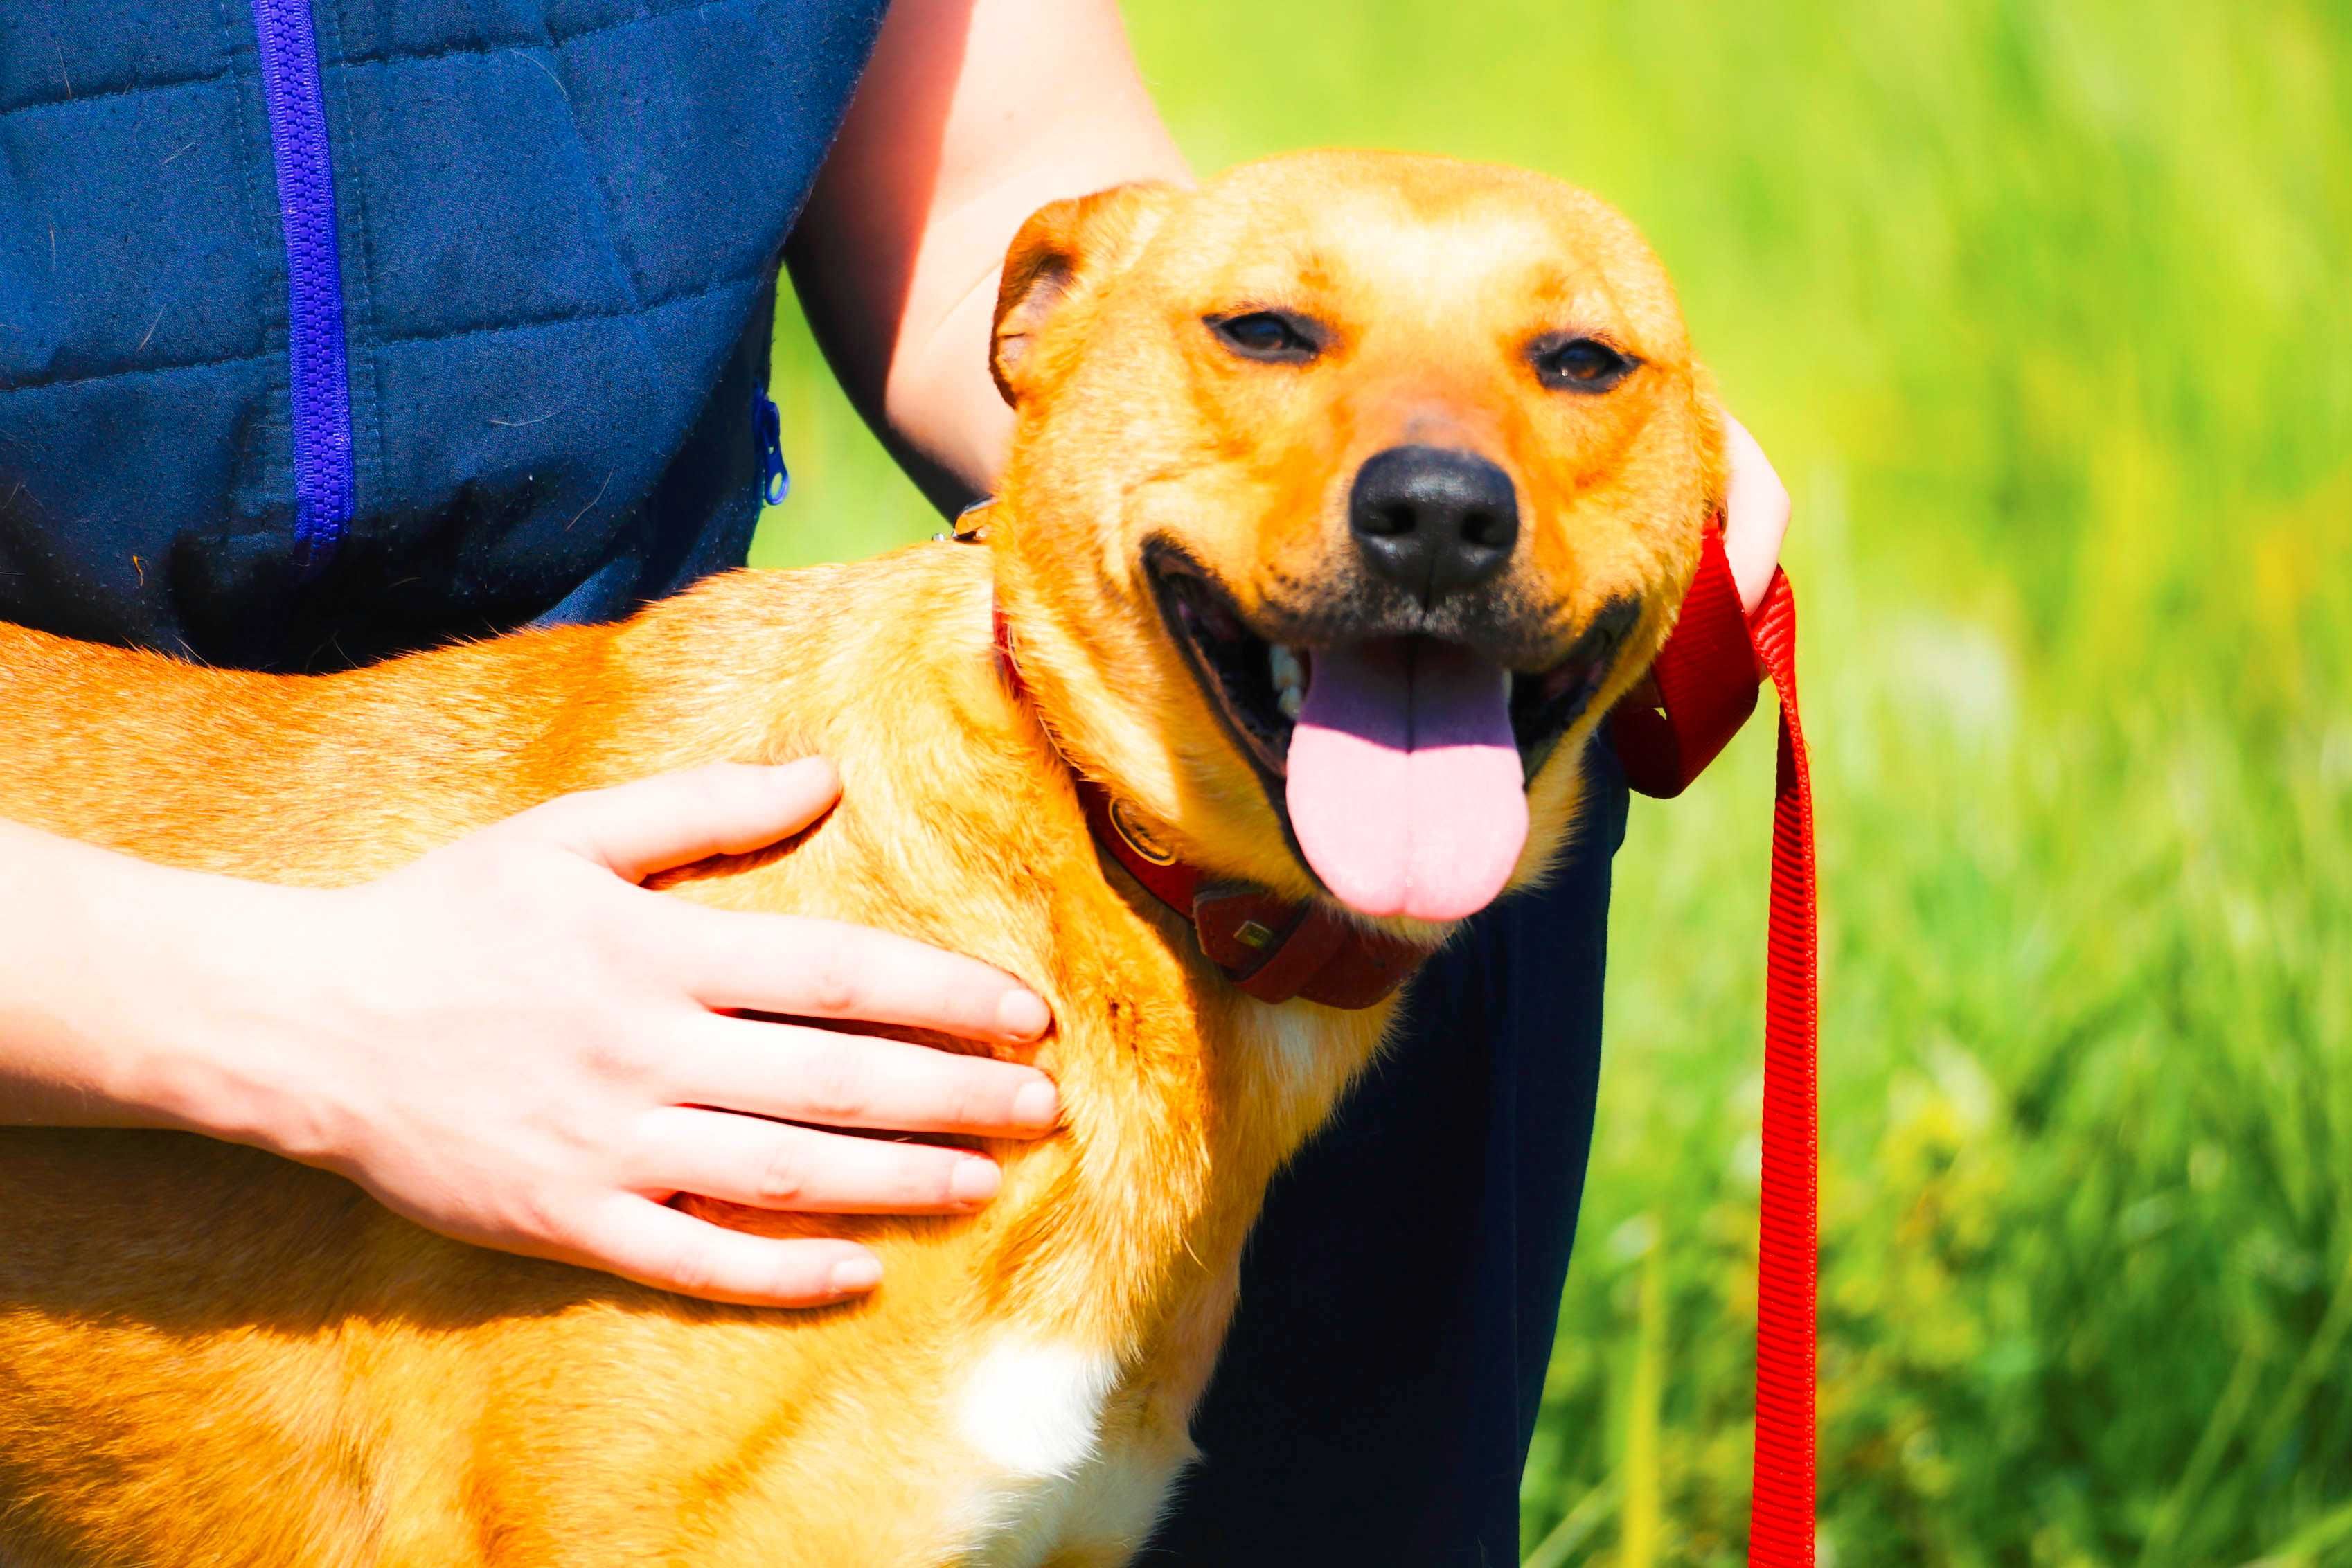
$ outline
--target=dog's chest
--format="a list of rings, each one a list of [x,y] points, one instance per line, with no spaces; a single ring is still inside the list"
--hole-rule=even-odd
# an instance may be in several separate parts
[[[1216,1047],[1234,1072],[1223,1089],[1251,1103],[1251,1138],[1280,1148],[1219,1148],[1209,1173],[1214,1194],[1181,1236],[1166,1238],[1186,1257],[1171,1273],[1178,1294],[1160,1300],[1161,1323],[1127,1355],[1004,1328],[961,1373],[947,1411],[959,1448],[977,1464],[954,1509],[958,1562],[972,1568],[1036,1568],[1075,1553],[1088,1562],[1123,1563],[1149,1534],[1179,1473],[1193,1456],[1183,1420],[1207,1380],[1231,1304],[1241,1241],[1272,1163],[1318,1121],[1378,1036],[1377,1021],[1340,1023],[1329,1009],[1250,1001],[1217,1020],[1226,1036]]]
[[[951,1405],[957,1436],[980,1462],[980,1480],[965,1500],[954,1530],[961,1547],[957,1561],[972,1568],[1033,1568],[1073,1549],[1132,1549],[1149,1531],[1181,1458],[1168,1442],[1129,1417],[1117,1359],[1107,1352],[1009,1335],[996,1343],[966,1374]]]

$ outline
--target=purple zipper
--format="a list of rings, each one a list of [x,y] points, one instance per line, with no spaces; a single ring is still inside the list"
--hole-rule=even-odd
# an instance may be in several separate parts
[[[334,189],[312,16],[307,0],[251,0],[258,41],[288,264],[290,379],[295,503],[294,532],[307,567],[321,565],[343,535],[354,505],[352,437]]]

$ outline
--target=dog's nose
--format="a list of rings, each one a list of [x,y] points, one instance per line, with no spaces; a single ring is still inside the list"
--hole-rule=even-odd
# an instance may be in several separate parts
[[[1425,605],[1499,574],[1510,558],[1519,527],[1511,479],[1495,464],[1471,452],[1417,445],[1393,447],[1372,456],[1359,470],[1350,497],[1350,527],[1365,562],[1374,573],[1416,595]]]

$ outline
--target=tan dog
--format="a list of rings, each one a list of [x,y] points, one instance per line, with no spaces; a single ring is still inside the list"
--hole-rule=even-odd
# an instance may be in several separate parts
[[[715,759],[836,758],[845,801],[786,851],[709,865],[680,897],[861,921],[966,951],[1034,986],[1057,1020],[1036,1058],[1061,1083],[1066,1126],[1038,1144],[1001,1146],[1002,1195],[976,1217],[847,1220],[725,1209],[727,1222],[777,1234],[846,1231],[879,1249],[887,1283],[861,1303],[806,1314],[713,1307],[438,1238],[389,1215],[336,1177],[186,1134],[0,1132],[0,1557],[29,1568],[78,1564],[1120,1564],[1137,1549],[1190,1453],[1186,1427],[1234,1307],[1238,1256],[1266,1184],[1373,1052],[1391,1011],[1255,1001],[1203,959],[1193,931],[1097,850],[1071,770],[1104,782],[1138,833],[1202,870],[1425,938],[1542,869],[1577,816],[1583,742],[1664,640],[1722,486],[1719,426],[1664,271],[1629,224],[1595,199],[1542,176],[1429,158],[1316,153],[1241,167],[1195,193],[1133,186],[1045,208],[1014,241],[999,309],[995,363],[1020,431],[985,548],[935,542],[849,567],[727,575],[617,626],[527,633],[319,679],[228,673],[0,627],[0,815],[179,866],[292,883],[350,884],[555,795]],[[1002,605],[1027,690],[1011,688],[992,654],[991,599]]]

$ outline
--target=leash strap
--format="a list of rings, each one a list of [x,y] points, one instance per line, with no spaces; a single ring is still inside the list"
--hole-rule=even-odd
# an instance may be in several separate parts
[[[1812,806],[1796,685],[1794,595],[1785,574],[1777,571],[1755,616],[1743,616],[1718,532],[1707,531],[1700,565],[1674,633],[1654,667],[1654,707],[1633,699],[1612,718],[1613,735],[1633,787],[1661,798],[1679,794],[1728,741],[1755,703],[1759,670],[1773,681],[1780,701],[1768,952],[1760,1198],[1756,1420],[1749,1563],[1757,1568],[1811,1568],[1815,1560],[1818,1199],[1818,921]]]

